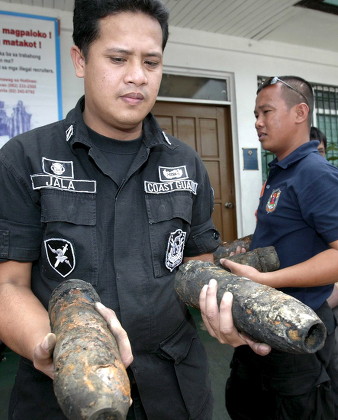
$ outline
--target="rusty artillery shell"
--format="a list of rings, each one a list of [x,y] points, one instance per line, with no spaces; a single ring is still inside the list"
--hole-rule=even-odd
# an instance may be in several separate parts
[[[181,265],[176,275],[175,288],[181,300],[188,305],[199,309],[199,295],[203,286],[209,283],[210,279],[215,279],[218,283],[217,299],[219,304],[225,291],[231,292],[234,297],[233,301],[232,312],[234,323],[237,329],[259,342],[263,342],[278,350],[291,353],[313,353],[323,347],[326,336],[326,328],[313,310],[296,299],[271,287],[256,283],[246,278],[234,275],[211,263],[195,260],[191,260]]]
[[[54,355],[55,374],[54,383],[54,391],[60,406],[66,417],[71,420],[124,420],[129,409],[130,401],[130,386],[128,376],[121,360],[116,341],[104,320],[94,307],[94,303],[101,300],[91,284],[75,279],[64,281],[54,291],[50,299],[48,309],[52,330],[56,335],[57,340]]]
[[[223,242],[217,249],[214,253],[214,257],[215,263],[218,263],[221,258],[227,258],[229,257],[231,252],[235,252],[238,246],[245,249],[246,251],[250,251],[249,250],[252,240],[253,235],[252,234],[237,239],[233,241],[227,242]]]
[[[280,264],[278,256],[273,246],[268,246],[270,247],[257,248],[253,250],[227,257],[227,259],[231,260],[238,263],[251,266],[255,268],[261,272],[270,272],[279,269]],[[218,261],[218,265],[224,268]]]

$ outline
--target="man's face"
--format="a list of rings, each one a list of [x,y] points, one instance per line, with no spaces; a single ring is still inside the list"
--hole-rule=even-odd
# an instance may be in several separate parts
[[[84,120],[89,127],[103,135],[123,140],[133,139],[141,134],[143,120],[152,108],[156,100],[162,76],[162,60],[163,56],[162,45],[162,32],[160,24],[154,19],[142,13],[123,12],[115,15],[108,16],[100,21],[100,37],[90,45],[88,55],[85,61],[77,47],[73,47],[72,54],[77,76],[84,78],[85,94],[85,103]]]
[[[294,140],[295,118],[295,107],[289,108],[284,99],[281,92],[281,84],[275,84],[264,88],[259,92],[256,99],[255,114],[256,120],[255,127],[263,149],[273,152],[279,160],[283,159],[297,147]]]

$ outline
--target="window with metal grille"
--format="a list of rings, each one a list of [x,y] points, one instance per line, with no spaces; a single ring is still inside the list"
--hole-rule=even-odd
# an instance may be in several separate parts
[[[338,86],[321,85],[312,83],[315,97],[315,106],[314,125],[318,127],[327,137],[327,142],[326,157],[330,162],[336,166],[338,166]]]
[[[320,129],[327,136],[327,144],[326,157],[331,163],[338,167],[338,86],[332,86],[319,84],[310,82],[313,88],[315,102],[313,120],[313,125]],[[262,169],[262,174],[263,182],[267,179],[268,169],[268,163],[274,159],[274,154],[262,149],[261,153]],[[258,76],[257,81],[259,86],[268,76]]]

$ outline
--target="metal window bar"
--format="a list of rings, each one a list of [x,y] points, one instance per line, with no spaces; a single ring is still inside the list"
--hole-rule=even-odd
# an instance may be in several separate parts
[[[324,132],[327,138],[327,151],[326,156],[329,161],[336,166],[338,166],[338,87],[336,86],[313,84],[314,91],[315,95],[317,126],[320,130]]]

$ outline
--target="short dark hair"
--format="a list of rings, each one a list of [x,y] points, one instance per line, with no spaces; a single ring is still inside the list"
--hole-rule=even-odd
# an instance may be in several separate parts
[[[169,13],[164,5],[158,0],[75,0],[73,19],[73,38],[74,44],[83,52],[85,59],[88,54],[90,44],[96,40],[100,34],[99,20],[108,16],[124,12],[141,12],[157,20],[161,26],[162,32],[162,49],[164,50],[167,42],[169,33],[168,24]]]
[[[308,123],[310,128],[312,120],[312,116],[314,108],[314,96],[312,87],[310,83],[304,79],[297,76],[287,75],[285,76],[271,77],[267,79],[258,87],[257,94],[263,89],[272,84],[280,82],[281,86],[281,91],[284,99],[288,106],[291,107],[306,100],[306,104],[308,105],[309,109]]]
[[[322,142],[326,151],[327,145],[327,139],[325,134],[320,130],[316,127],[312,126],[310,130],[310,140],[319,140],[321,144]]]

